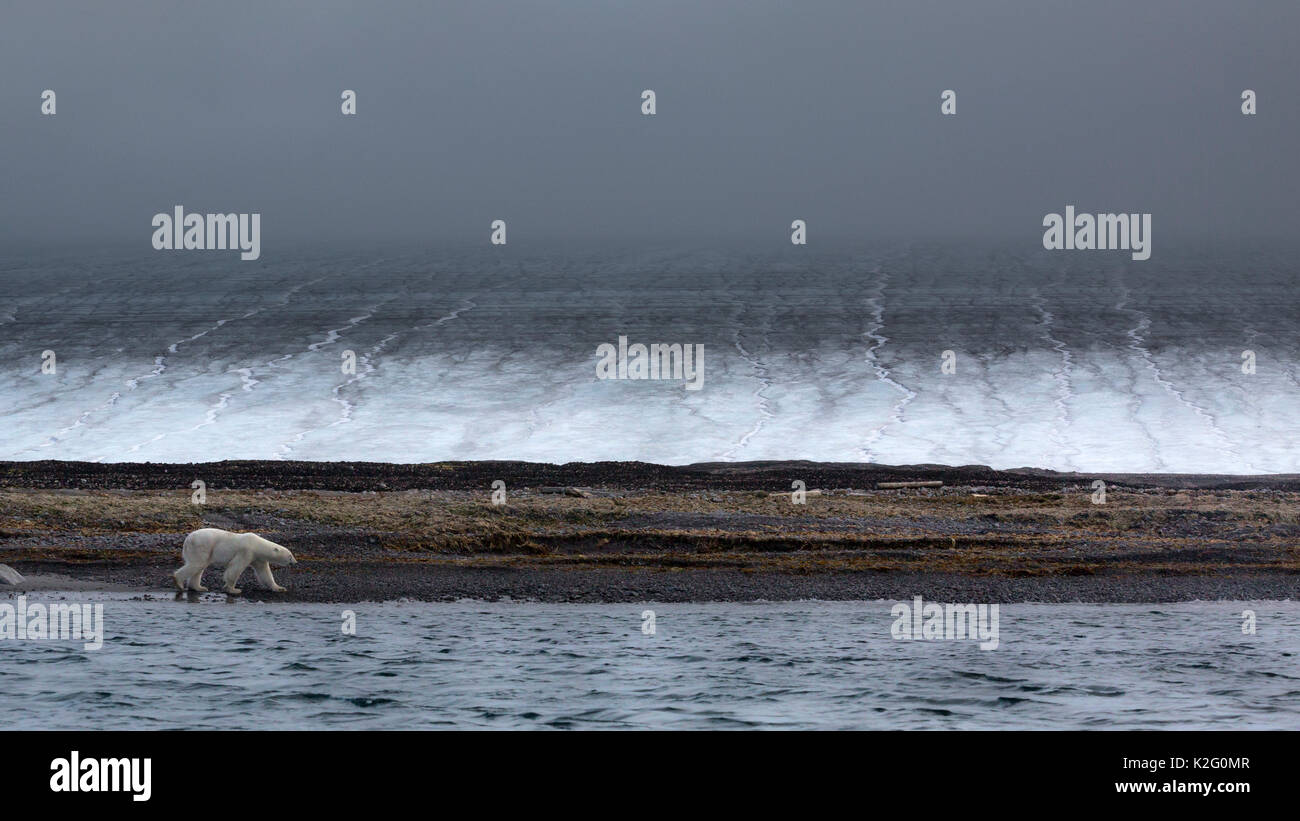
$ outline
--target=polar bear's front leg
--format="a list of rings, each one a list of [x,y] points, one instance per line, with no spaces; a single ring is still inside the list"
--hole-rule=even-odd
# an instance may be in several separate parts
[[[269,562],[265,560],[254,561],[252,565],[256,576],[263,585],[275,592],[285,592],[286,588],[280,586],[275,582]]]
[[[245,554],[239,554],[232,557],[224,573],[224,589],[227,594],[240,594],[242,590],[234,586],[244,571],[249,565],[251,561],[251,557]]]

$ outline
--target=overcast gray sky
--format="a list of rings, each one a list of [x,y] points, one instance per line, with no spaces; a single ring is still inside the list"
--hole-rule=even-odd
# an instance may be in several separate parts
[[[494,2],[16,2],[5,0],[0,12],[0,240],[150,242],[152,215],[179,203],[194,211],[261,212],[264,248],[277,240],[484,239],[492,218],[508,219],[512,247],[533,239],[726,237],[785,239],[792,218],[808,219],[811,238],[885,239],[984,235],[1038,242],[1042,215],[1073,203],[1082,210],[1152,212],[1157,243],[1175,237],[1292,236],[1299,218],[1300,3],[1229,0],[1042,2],[990,0],[855,2],[748,0],[565,0]],[[1239,94],[1246,87],[1259,93],[1258,116],[1241,116]],[[648,87],[658,93],[658,114],[641,116],[640,93]],[[940,116],[940,91],[958,92],[958,115]],[[340,114],[340,92],[358,91],[358,116]],[[57,91],[57,115],[40,115],[40,93]]]

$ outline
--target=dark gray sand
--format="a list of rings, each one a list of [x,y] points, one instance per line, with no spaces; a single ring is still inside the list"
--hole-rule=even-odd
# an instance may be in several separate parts
[[[1296,477],[1090,476],[964,468],[768,463],[666,467],[632,462],[554,466],[497,462],[412,465],[250,462],[191,465],[42,463],[0,463],[0,560],[26,577],[21,585],[0,587],[0,596],[43,590],[168,593],[185,534],[203,526],[255,531],[294,550],[300,564],[275,572],[286,593],[264,591],[249,572],[240,582],[246,598],[267,601],[451,600],[464,598],[586,602],[909,599],[1002,602],[1143,602],[1292,599],[1300,592],[1300,482]],[[878,490],[876,482],[944,481],[942,488]],[[795,478],[817,491],[797,506],[788,491]],[[496,478],[507,483],[507,505],[493,505],[489,493]],[[1092,504],[1092,479],[1108,481],[1107,502]],[[205,504],[191,504],[191,480],[207,483]],[[203,583],[219,591],[221,571],[212,568]]]
[[[426,565],[415,568],[376,564],[339,564],[323,562],[276,571],[276,581],[289,589],[280,595],[260,588],[249,574],[241,582],[243,599],[270,602],[348,602],[396,600],[447,601],[466,599],[492,601],[505,599],[548,602],[660,602],[840,600],[909,600],[919,595],[930,601],[1006,603],[1148,603],[1190,601],[1292,600],[1300,597],[1300,575],[1233,573],[1215,576],[1190,576],[1135,574],[1085,577],[994,577],[936,573],[841,573],[814,575],[707,569],[672,572],[638,570],[582,569],[468,568]],[[23,586],[0,588],[0,599],[35,591],[140,593],[184,595],[169,587],[171,566],[96,567],[80,579],[64,575],[43,575],[45,567],[33,563],[34,573]],[[205,579],[209,597],[220,595],[219,572],[211,569]]]

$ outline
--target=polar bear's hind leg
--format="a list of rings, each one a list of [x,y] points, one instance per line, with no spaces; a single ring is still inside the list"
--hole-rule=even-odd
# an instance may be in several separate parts
[[[202,575],[207,566],[193,563],[187,563],[173,574],[178,588],[183,591],[188,587],[197,592],[206,592],[207,588],[202,587],[201,582]]]
[[[246,555],[237,555],[232,558],[225,571],[224,576],[224,589],[227,594],[241,594],[242,590],[234,586],[244,571],[250,563],[251,559]]]
[[[198,592],[207,592],[208,588],[201,586],[202,576],[207,567],[207,563],[195,565],[189,578],[189,586],[191,590]]]
[[[182,591],[188,588],[197,592],[207,592],[201,584],[203,572],[211,562],[213,558],[210,540],[211,530],[205,529],[190,533],[184,541],[182,552],[183,566],[173,574],[176,584]]]

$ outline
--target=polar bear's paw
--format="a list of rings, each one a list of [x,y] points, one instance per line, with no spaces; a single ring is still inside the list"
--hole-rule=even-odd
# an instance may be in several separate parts
[[[228,594],[237,595],[242,593],[242,589],[233,587],[232,586],[228,586],[223,589]]]
[[[287,591],[287,588],[282,586],[276,585],[270,588],[273,592],[282,593]]]
[[[173,577],[177,587],[181,592],[185,592],[187,588],[191,591],[196,592],[206,592],[208,589],[201,585],[201,572],[196,574],[190,574],[186,572],[188,568],[183,568],[174,573]]]

